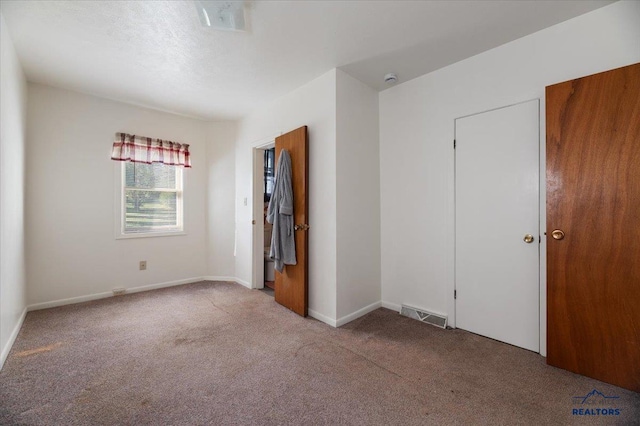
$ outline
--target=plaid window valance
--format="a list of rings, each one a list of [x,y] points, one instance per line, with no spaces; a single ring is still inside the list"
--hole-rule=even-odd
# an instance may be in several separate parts
[[[174,165],[183,166],[187,168],[191,168],[189,145],[185,144],[123,133],[118,132],[116,135],[113,145],[111,159],[119,161],[127,161],[145,163],[149,164],[154,163],[162,163],[168,165]]]

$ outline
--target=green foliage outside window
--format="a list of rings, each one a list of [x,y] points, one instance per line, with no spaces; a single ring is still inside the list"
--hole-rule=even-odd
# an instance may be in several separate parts
[[[125,197],[126,205],[124,229],[126,233],[132,233],[181,230],[182,225],[178,216],[180,199],[179,195],[178,174],[181,170],[175,166],[170,166],[159,163],[150,164],[127,162],[125,166]]]

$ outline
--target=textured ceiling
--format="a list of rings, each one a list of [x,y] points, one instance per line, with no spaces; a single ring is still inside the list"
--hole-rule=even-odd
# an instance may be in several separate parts
[[[219,31],[201,26],[193,1],[2,1],[0,7],[29,80],[144,106],[207,119],[238,118],[338,66],[378,90],[384,89],[383,74],[394,71],[405,81],[607,4],[612,1],[248,1],[247,12],[248,32]]]

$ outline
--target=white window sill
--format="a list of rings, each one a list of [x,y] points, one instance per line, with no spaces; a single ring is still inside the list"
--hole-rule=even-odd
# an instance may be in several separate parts
[[[177,231],[175,232],[158,232],[138,233],[120,234],[116,236],[116,239],[130,239],[143,238],[160,237],[183,236],[187,235],[187,233],[183,231]]]

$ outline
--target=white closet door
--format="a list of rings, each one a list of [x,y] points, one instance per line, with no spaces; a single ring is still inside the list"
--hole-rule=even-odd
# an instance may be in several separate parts
[[[456,246],[455,270],[456,288],[456,327],[534,351],[539,352],[539,100],[527,102],[458,119],[455,124],[456,140],[455,158],[456,224],[455,242]]]

